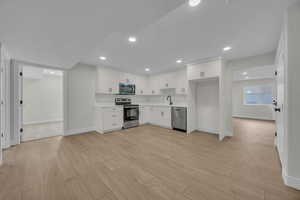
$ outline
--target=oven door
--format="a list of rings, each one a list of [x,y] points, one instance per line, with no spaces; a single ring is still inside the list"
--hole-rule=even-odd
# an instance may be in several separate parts
[[[139,120],[139,107],[124,107],[124,122],[128,121],[132,121]]]

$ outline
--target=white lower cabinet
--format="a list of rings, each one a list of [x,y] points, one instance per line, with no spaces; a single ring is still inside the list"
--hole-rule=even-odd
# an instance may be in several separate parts
[[[156,125],[167,128],[171,128],[171,107],[165,106],[152,106],[148,109],[150,109],[150,123]]]
[[[145,124],[150,123],[150,107],[148,106],[140,106],[139,109],[140,109],[139,122],[141,124]]]
[[[101,133],[110,132],[108,131],[118,130],[122,129],[123,125],[123,107],[121,106],[113,106],[111,107],[97,107],[95,111],[95,121],[96,131]]]
[[[96,131],[100,133],[110,132],[110,131],[122,129],[123,125],[123,106],[112,106],[110,107],[96,107],[95,112],[95,121]],[[142,124],[147,124],[147,123],[159,126],[166,128],[171,128],[171,107],[167,106],[140,106],[139,109],[140,113],[139,114],[139,122],[142,126]]]

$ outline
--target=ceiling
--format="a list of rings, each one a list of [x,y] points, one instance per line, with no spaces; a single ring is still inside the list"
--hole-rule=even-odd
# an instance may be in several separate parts
[[[157,73],[177,69],[190,62],[207,58],[222,56],[230,59],[256,55],[272,51],[276,49],[279,38],[284,11],[293,0],[205,0],[197,7],[189,7],[186,0],[128,0],[124,1],[98,0],[0,0],[0,41],[4,43],[14,58],[30,62],[66,68],[70,68],[79,62],[110,67],[129,72],[144,74],[146,67],[151,69],[151,73]],[[136,44],[129,44],[127,38],[132,35],[138,38]],[[222,48],[228,45],[232,46],[232,50],[223,54]],[[99,61],[98,56],[107,56],[107,61]],[[176,64],[176,59],[183,59],[183,64]]]

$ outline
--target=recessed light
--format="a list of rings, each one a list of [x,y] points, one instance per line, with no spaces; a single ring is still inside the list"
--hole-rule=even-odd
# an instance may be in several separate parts
[[[245,79],[249,79],[248,75],[247,77],[246,75]]]
[[[223,48],[223,51],[228,51],[232,49],[232,47],[231,46],[227,46]]]
[[[190,7],[194,7],[198,6],[201,2],[203,0],[189,0],[189,5]]]
[[[131,35],[128,39],[129,42],[133,43],[137,41],[137,38],[132,36]]]
[[[244,75],[245,75],[249,74],[246,72],[241,73]]]
[[[179,59],[175,62],[179,64],[183,62],[181,59]]]
[[[99,59],[102,60],[106,60],[107,58],[103,56],[100,56]]]
[[[145,71],[148,72],[151,70],[149,68],[145,68]]]

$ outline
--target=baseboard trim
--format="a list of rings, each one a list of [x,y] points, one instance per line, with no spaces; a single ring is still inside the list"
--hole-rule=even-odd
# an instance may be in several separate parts
[[[76,129],[68,130],[64,131],[64,136],[68,136],[73,135],[81,134],[89,132],[96,131],[96,128],[95,127],[92,127],[88,128]]]
[[[300,178],[298,178],[290,176],[287,175],[285,170],[283,168],[282,172],[282,176],[285,184],[286,185],[290,187],[294,188],[298,190],[300,190]]]
[[[212,134],[216,134],[219,135],[219,130],[206,128],[198,128],[197,131],[204,132]]]
[[[22,124],[27,125],[39,124],[48,123],[63,122],[63,119],[55,119],[51,120],[47,120],[41,121],[35,121],[25,122]]]
[[[274,121],[274,119],[267,118],[263,117],[256,117],[244,115],[232,115],[232,117],[239,118],[251,119],[262,120],[270,121]]]

